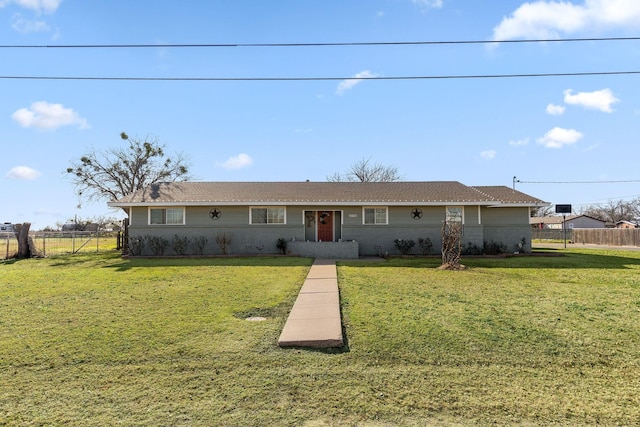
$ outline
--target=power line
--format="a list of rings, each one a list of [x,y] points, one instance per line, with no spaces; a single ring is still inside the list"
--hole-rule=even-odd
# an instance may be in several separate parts
[[[640,37],[600,37],[596,38],[576,38],[540,39],[494,40],[467,40],[433,41],[406,41],[384,42],[339,42],[295,43],[223,43],[181,44],[85,44],[63,45],[0,45],[0,48],[13,49],[64,49],[73,48],[77,49],[124,48],[262,48],[285,47],[337,47],[360,46],[402,46],[431,45],[458,45],[481,44],[498,44],[507,43],[511,44],[528,43],[586,42],[637,41]]]
[[[602,184],[625,183],[640,183],[640,179],[636,180],[617,180],[595,181],[523,181],[518,179],[514,177],[514,183],[533,184]]]
[[[535,73],[513,74],[446,75],[400,76],[331,77],[113,77],[103,76],[99,77],[79,76],[0,76],[0,80],[50,80],[105,81],[241,81],[256,81],[260,82],[279,81],[332,81],[355,80],[434,80],[461,79],[495,79],[520,78],[565,77],[639,75],[640,71],[606,71],[604,72],[581,72],[559,73]]]

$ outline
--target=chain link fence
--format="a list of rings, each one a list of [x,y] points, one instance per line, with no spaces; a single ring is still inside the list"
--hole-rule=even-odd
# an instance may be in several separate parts
[[[97,253],[110,251],[114,251],[119,245],[118,233],[112,232],[103,232],[74,231],[70,232],[35,232],[29,234],[30,249],[33,256],[40,256],[45,257],[76,254],[81,253]],[[6,233],[0,233],[0,259],[6,259],[15,257],[18,251],[18,241],[15,233]]]

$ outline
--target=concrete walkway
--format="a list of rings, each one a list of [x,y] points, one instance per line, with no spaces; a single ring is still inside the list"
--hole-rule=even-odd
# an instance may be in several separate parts
[[[316,259],[311,268],[291,311],[278,341],[279,347],[311,347],[318,348],[341,347],[344,343],[343,339],[336,265],[334,260]]]

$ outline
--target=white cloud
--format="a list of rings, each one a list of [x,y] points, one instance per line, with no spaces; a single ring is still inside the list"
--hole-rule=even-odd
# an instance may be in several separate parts
[[[231,170],[235,169],[239,169],[247,167],[253,164],[253,160],[248,154],[242,153],[235,156],[231,157],[221,164],[218,165],[225,169]]]
[[[64,0],[0,0],[0,9],[10,4],[15,4],[21,7],[39,12],[43,11],[49,13],[55,12],[62,2]]]
[[[497,153],[496,152],[495,150],[487,150],[482,152],[481,151],[480,155],[483,159],[490,160],[495,158]]]
[[[574,144],[583,137],[582,133],[576,130],[572,129],[567,129],[556,127],[546,133],[543,137],[538,139],[538,143],[543,145],[548,148],[561,148],[566,145],[570,145]]]
[[[356,74],[353,78],[348,79],[341,81],[336,90],[336,95],[343,95],[345,91],[351,89],[365,79],[370,78],[374,78],[378,76],[367,70],[365,70]]]
[[[618,28],[622,27],[637,28],[640,24],[640,2],[636,0],[585,0],[581,5],[568,1],[539,0],[524,3],[509,16],[503,18],[500,24],[494,28],[493,35],[494,40],[508,40],[522,38],[526,39],[547,38],[559,38],[561,34],[570,34],[597,29]]]
[[[25,166],[16,166],[7,173],[7,177],[12,179],[23,180],[34,180],[42,174],[40,172],[32,168]]]
[[[413,3],[421,7],[428,8],[442,8],[443,4],[443,0],[412,0]]]
[[[513,140],[509,142],[509,145],[514,146],[525,146],[529,144],[530,140],[529,138],[526,138],[518,140]]]
[[[21,126],[27,128],[35,128],[43,130],[54,130],[61,126],[76,125],[81,129],[85,129],[89,128],[88,122],[72,109],[66,108],[61,104],[52,104],[45,101],[39,101],[32,104],[30,109],[22,108],[13,113],[12,118]]]
[[[579,92],[574,95],[572,89],[564,90],[564,99],[565,103],[573,105],[579,105],[589,109],[594,109],[609,113],[613,112],[611,105],[620,101],[620,100],[616,98],[610,89],[605,89],[592,92]]]
[[[21,14],[16,14],[13,18],[12,28],[18,32],[24,34],[49,31],[50,29],[49,25],[46,22],[38,20],[30,20],[22,18]]]
[[[563,106],[551,104],[547,104],[549,105],[546,108],[546,112],[551,115],[560,115],[564,114],[566,108]]]

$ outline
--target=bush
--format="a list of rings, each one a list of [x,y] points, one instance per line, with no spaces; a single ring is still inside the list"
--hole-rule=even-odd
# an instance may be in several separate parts
[[[223,255],[227,255],[231,247],[232,240],[233,234],[224,232],[222,233],[217,233],[215,236],[215,240],[221,251]]]
[[[507,247],[503,244],[498,242],[494,242],[493,240],[489,242],[484,241],[484,246],[483,253],[487,255],[498,255],[507,252]]]
[[[194,248],[195,253],[199,255],[204,255],[204,250],[208,241],[207,237],[201,236],[197,236],[199,237],[194,238],[192,242],[191,243]]]
[[[129,238],[128,246],[129,250],[129,254],[133,256],[139,256],[143,253],[145,245],[145,239],[143,238]]]
[[[164,255],[166,249],[169,245],[169,241],[166,239],[158,236],[148,235],[147,234],[146,239],[149,247],[152,253],[157,256],[161,256]]]
[[[462,250],[463,255],[482,255],[483,253],[483,248],[481,248],[474,244],[470,242],[468,242],[466,247]]]
[[[431,253],[433,246],[433,245],[432,241],[428,238],[419,238],[418,241],[418,245],[422,254],[427,255]]]
[[[188,237],[185,236],[181,237],[180,236],[176,234],[173,238],[171,242],[171,246],[174,251],[177,255],[185,255],[188,247],[189,245],[189,241]]]
[[[393,242],[395,243],[395,247],[399,250],[402,255],[406,255],[410,254],[412,250],[415,245],[415,241],[411,240],[399,239],[397,239]]]
[[[279,238],[276,243],[276,246],[284,256],[285,253],[286,255],[287,243],[286,239],[282,238]]]

